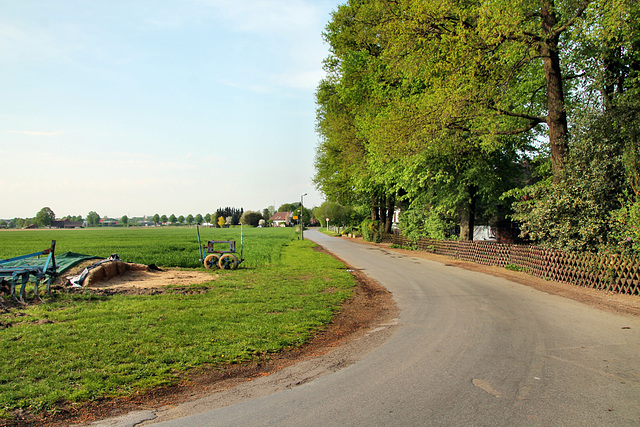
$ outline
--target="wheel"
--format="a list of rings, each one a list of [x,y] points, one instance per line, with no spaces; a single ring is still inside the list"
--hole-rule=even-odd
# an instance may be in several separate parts
[[[235,270],[239,264],[238,260],[236,256],[232,254],[225,254],[220,257],[218,264],[221,269]]]
[[[204,260],[204,264],[205,268],[210,269],[217,269],[220,258],[221,257],[217,254],[210,254],[206,256]]]

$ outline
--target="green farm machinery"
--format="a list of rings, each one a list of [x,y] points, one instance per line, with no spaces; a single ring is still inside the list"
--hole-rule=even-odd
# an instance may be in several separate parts
[[[34,282],[34,293],[36,298],[42,301],[38,291],[39,286],[43,281],[46,285],[46,292],[50,295],[50,287],[57,275],[57,268],[55,258],[55,247],[56,241],[53,240],[50,247],[42,251],[26,255],[0,260],[0,285],[4,285],[8,281],[11,296],[17,301],[24,303],[27,284],[33,276]],[[16,298],[16,287],[19,287],[19,292]],[[39,257],[46,256],[43,260]]]

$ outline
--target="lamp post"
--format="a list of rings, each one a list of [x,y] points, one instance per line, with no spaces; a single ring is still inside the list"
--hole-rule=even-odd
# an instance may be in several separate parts
[[[303,229],[304,229],[303,216],[303,197],[307,195],[307,193],[303,193],[305,194],[301,195],[300,212],[300,226],[301,240],[304,240]]]

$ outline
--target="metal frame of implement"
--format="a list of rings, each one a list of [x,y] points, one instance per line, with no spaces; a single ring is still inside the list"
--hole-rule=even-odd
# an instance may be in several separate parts
[[[35,297],[44,302],[38,292],[39,285],[44,279],[46,282],[46,290],[47,294],[51,295],[50,287],[57,275],[57,267],[55,261],[55,248],[56,240],[51,240],[51,247],[42,251],[26,255],[0,260],[0,282],[4,282],[5,278],[10,279],[11,286],[10,293],[14,300],[18,301],[15,294],[15,289],[19,281],[21,283],[19,295],[19,301],[23,303],[25,295],[26,286],[31,276],[35,277],[34,291]],[[30,265],[26,261],[24,265],[16,266],[2,266],[5,264],[42,256],[43,255],[48,255],[44,265]]]
[[[207,269],[217,269],[215,268],[234,270],[244,261],[243,254],[243,230],[241,224],[240,253],[240,257],[238,260],[236,249],[236,241],[234,240],[225,241],[219,240],[209,240],[205,246],[201,242],[199,230],[199,225],[197,225],[197,230],[199,253],[201,257],[198,261],[202,262]],[[223,250],[215,249],[216,243],[219,248],[219,244],[228,245],[228,250]]]

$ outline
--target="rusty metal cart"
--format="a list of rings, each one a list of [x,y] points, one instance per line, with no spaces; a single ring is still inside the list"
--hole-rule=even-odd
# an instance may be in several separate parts
[[[197,231],[199,250],[201,257],[198,261],[202,262],[207,269],[214,269],[218,268],[223,269],[234,270],[244,261],[243,254],[243,231],[241,226],[240,248],[239,259],[236,250],[236,240],[209,240],[204,246],[201,242],[199,230],[199,226],[197,224]],[[220,245],[223,245],[223,249],[220,249]]]

